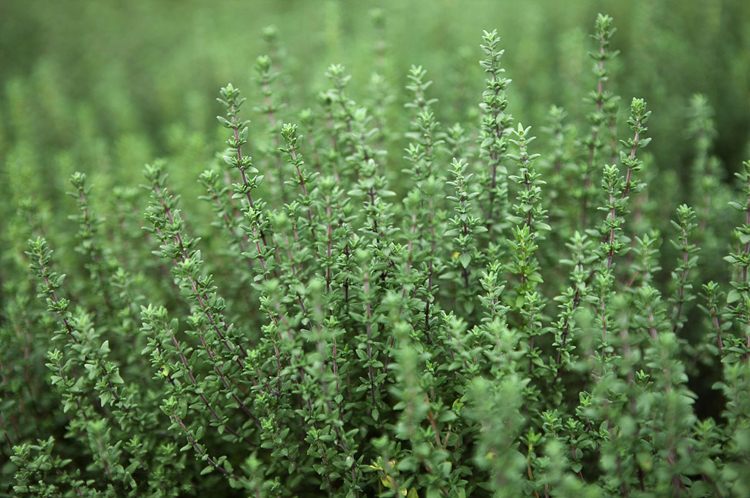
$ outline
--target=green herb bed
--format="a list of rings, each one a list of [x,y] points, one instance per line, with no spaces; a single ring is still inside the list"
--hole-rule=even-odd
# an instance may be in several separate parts
[[[708,70],[704,95],[683,81],[676,96],[661,70],[680,72],[681,62],[659,67],[664,53],[677,57],[697,41],[670,26],[656,22],[661,8],[641,1],[622,9],[626,24],[616,35],[612,16],[598,15],[589,39],[582,27],[552,32],[565,55],[558,71],[533,64],[553,60],[549,40],[530,40],[523,29],[477,32],[473,45],[436,55],[423,45],[425,66],[402,66],[397,41],[415,39],[429,29],[416,25],[411,39],[397,29],[411,14],[397,8],[370,11],[329,1],[288,14],[290,23],[309,11],[321,53],[309,60],[295,55],[295,43],[287,45],[280,7],[258,2],[281,23],[261,31],[263,55],[249,65],[241,44],[212,46],[204,23],[235,23],[229,4],[215,7],[229,19],[189,1],[175,22],[193,18],[196,35],[160,56],[131,43],[109,66],[101,56],[111,48],[95,45],[77,62],[64,43],[46,58],[33,55],[59,31],[20,50],[2,80],[0,281],[0,456],[2,492],[11,496],[118,497],[234,496],[275,497],[748,497],[750,488],[750,161],[742,162],[750,121],[745,75],[750,75],[750,17],[747,7],[706,1],[703,21],[710,29],[712,4],[719,9],[714,34],[727,48],[714,65],[733,69],[720,78]],[[158,48],[185,31],[158,31],[167,7],[140,1],[129,6],[87,6],[81,17],[124,29],[117,8],[156,16],[133,36]],[[353,43],[369,52],[347,51],[343,28],[361,12],[367,27]],[[50,17],[10,2],[4,9],[19,20],[45,27]],[[540,37],[548,20],[540,7],[527,7],[518,18]],[[191,64],[204,64],[208,75],[181,82]],[[503,43],[515,36],[513,62],[506,72]],[[217,75],[233,75],[233,83],[207,92]],[[446,16],[460,7],[437,1],[434,10]],[[559,22],[588,17],[588,3]],[[639,38],[651,21],[654,39]],[[173,79],[158,66],[179,68]],[[351,60],[350,68],[330,60]]]

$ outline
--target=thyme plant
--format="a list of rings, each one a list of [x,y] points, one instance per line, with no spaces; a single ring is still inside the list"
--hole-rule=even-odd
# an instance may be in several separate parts
[[[15,277],[5,284],[1,336],[3,480],[12,496],[142,497],[210,496],[465,497],[750,496],[750,161],[743,163],[735,190],[722,181],[710,147],[715,134],[706,100],[692,100],[689,131],[696,147],[690,200],[662,218],[648,183],[657,167],[648,153],[651,111],[643,99],[634,97],[626,110],[612,88],[615,33],[611,17],[599,15],[594,26],[592,91],[583,102],[591,112],[576,124],[561,107],[551,107],[547,129],[515,119],[497,31],[484,32],[476,55],[485,85],[473,96],[476,112],[443,110],[425,67],[413,65],[406,75],[406,104],[397,111],[384,12],[374,11],[371,18],[377,38],[369,98],[360,99],[345,66],[334,63],[325,73],[326,89],[297,109],[286,69],[289,60],[276,27],[263,32],[270,53],[257,58],[254,68],[255,95],[226,84],[214,105],[223,139],[210,142],[217,158],[189,180],[200,184],[202,204],[182,197],[185,173],[169,157],[148,162],[141,185],[120,185],[98,196],[89,176],[72,171],[68,225],[51,224],[34,197],[18,203],[8,238],[25,250],[7,251]],[[693,389],[703,375],[714,380],[710,394]],[[718,218],[735,224],[734,232],[722,232]],[[724,266],[703,259],[720,253]],[[396,143],[403,155],[389,154]],[[449,116],[472,117],[452,123]]]

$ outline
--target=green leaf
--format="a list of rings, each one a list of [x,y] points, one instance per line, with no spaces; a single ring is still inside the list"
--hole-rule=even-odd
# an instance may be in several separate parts
[[[109,378],[112,383],[119,384],[123,384],[124,382],[119,373],[117,370],[116,370],[111,373]]]
[[[741,299],[741,295],[737,290],[733,289],[728,293],[727,298],[727,303],[730,304],[738,301]]]

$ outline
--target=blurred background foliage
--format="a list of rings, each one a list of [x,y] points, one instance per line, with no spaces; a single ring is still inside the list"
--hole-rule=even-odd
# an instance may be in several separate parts
[[[324,75],[327,65],[342,62],[353,77],[348,93],[360,103],[368,103],[371,74],[377,66],[393,96],[385,121],[395,130],[407,130],[406,113],[397,112],[407,100],[404,89],[410,64],[423,65],[434,83],[430,94],[440,99],[436,116],[447,126],[461,121],[474,130],[483,86],[479,46],[482,30],[499,29],[507,74],[511,79],[509,112],[540,136],[550,105],[564,106],[572,122],[582,123],[593,107],[582,99],[596,86],[588,53],[595,45],[589,37],[597,12],[613,15],[617,29],[612,48],[620,50],[608,88],[621,97],[620,126],[624,126],[625,105],[635,96],[646,98],[653,115],[650,126],[654,140],[650,150],[670,192],[655,190],[670,209],[690,198],[689,166],[695,153],[687,131],[688,104],[693,93],[704,93],[712,109],[718,134],[713,153],[723,162],[727,183],[747,155],[750,128],[750,2],[739,0],[532,1],[465,0],[263,0],[241,1],[163,0],[93,1],[3,0],[0,4],[0,142],[0,219],[7,228],[23,198],[32,200],[46,225],[57,228],[49,236],[54,247],[73,246],[60,238],[73,237],[75,227],[67,218],[72,206],[63,200],[72,171],[87,172],[96,186],[93,194],[105,212],[113,187],[137,187],[144,163],[166,156],[175,190],[191,200],[204,193],[196,178],[215,162],[224,142],[215,116],[221,111],[214,99],[220,86],[230,81],[242,89],[251,106],[260,105],[262,97],[252,75],[256,57],[270,52],[281,71],[280,98],[288,105],[277,113],[282,122],[298,122],[298,110],[308,106],[319,112],[316,94],[330,86]],[[198,235],[207,235],[212,214],[191,201],[183,206]],[[404,167],[402,138],[390,141],[388,167],[394,173]],[[253,114],[253,129],[267,142],[265,115]],[[264,30],[271,25],[278,27],[277,42],[264,37]],[[373,8],[382,10],[383,25],[373,22]],[[10,235],[5,243],[20,239]]]
[[[92,1],[4,0],[0,5],[0,85],[2,89],[2,155],[14,152],[14,146],[31,136],[44,136],[45,150],[70,149],[92,153],[85,141],[101,139],[106,149],[99,158],[73,156],[78,168],[93,169],[105,167],[95,161],[105,159],[113,170],[125,169],[140,174],[141,163],[155,155],[170,154],[186,145],[180,133],[211,133],[216,127],[214,97],[218,87],[230,81],[249,92],[254,58],[269,51],[262,37],[263,27],[277,25],[286,62],[284,70],[291,100],[310,104],[317,91],[328,87],[323,74],[328,64],[342,62],[353,76],[353,96],[363,100],[375,58],[373,26],[368,13],[374,6],[384,10],[387,72],[391,89],[401,95],[410,64],[424,65],[434,83],[434,94],[447,101],[467,85],[463,113],[469,114],[480,100],[482,80],[478,63],[481,29],[498,29],[505,52],[507,75],[511,78],[510,111],[526,124],[539,126],[551,103],[563,106],[573,118],[589,111],[580,99],[594,84],[586,51],[593,47],[588,37],[597,11],[613,15],[617,29],[612,48],[621,50],[611,87],[628,103],[633,95],[645,98],[654,112],[653,127],[656,153],[662,167],[679,169],[686,157],[683,117],[690,95],[703,92],[716,111],[719,155],[732,170],[738,167],[750,125],[750,3],[743,0],[685,0],[573,1],[538,0],[534,2],[442,0],[380,1],[266,0],[232,1],[164,0]],[[444,120],[467,119],[466,115],[444,116]]]

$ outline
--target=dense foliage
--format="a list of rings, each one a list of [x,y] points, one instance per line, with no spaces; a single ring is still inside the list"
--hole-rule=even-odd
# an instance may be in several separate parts
[[[222,86],[217,103],[197,88],[177,104],[171,78],[145,95],[159,112],[133,105],[122,82],[96,89],[103,95],[84,103],[61,82],[55,62],[39,63],[30,79],[17,75],[6,82],[7,127],[0,127],[3,180],[0,338],[2,481],[11,496],[398,496],[417,497],[458,496],[749,496],[750,479],[750,161],[722,166],[712,108],[701,93],[676,106],[666,94],[660,107],[618,91],[645,80],[620,55],[612,17],[599,14],[587,43],[589,77],[567,72],[556,99],[549,78],[534,77],[521,89],[506,63],[498,31],[484,31],[477,50],[461,50],[459,66],[437,65],[446,74],[432,86],[430,67],[410,66],[403,90],[396,87],[398,52],[388,41],[389,14],[370,12],[372,58],[352,64],[370,80],[358,85],[343,64],[328,65],[321,81],[300,68],[274,26],[262,31],[268,54],[255,59],[251,84]],[[513,41],[530,63],[547,57]],[[736,110],[735,136],[749,120],[746,110]],[[512,114],[514,94],[531,121]],[[328,2],[324,18],[340,16],[336,2]],[[738,157],[747,136],[722,157]],[[750,66],[741,56],[732,64],[740,74]],[[669,156],[687,160],[678,176]],[[676,124],[660,120],[653,109],[662,109]],[[219,114],[216,133],[204,117]],[[590,90],[572,99],[583,80]],[[545,96],[545,122],[536,123]],[[147,162],[139,180],[131,172]],[[734,183],[723,173],[738,169]]]

